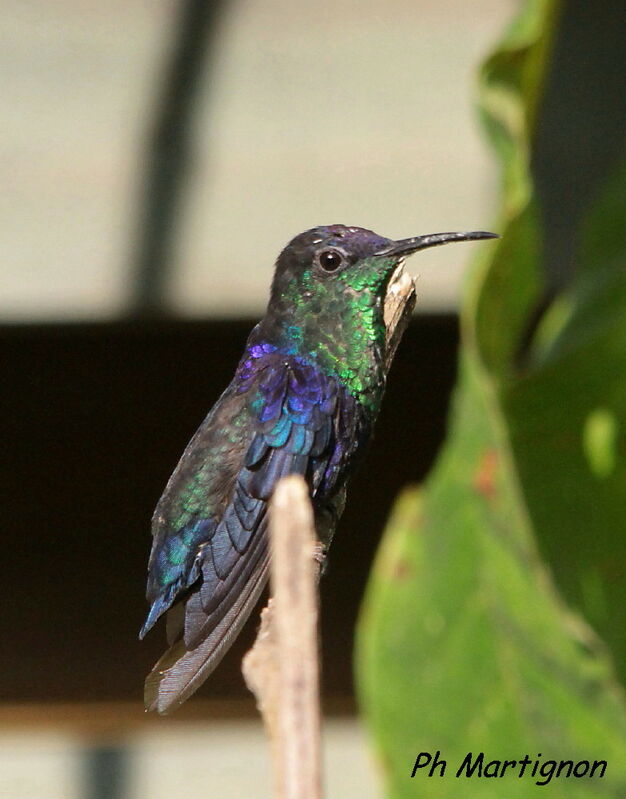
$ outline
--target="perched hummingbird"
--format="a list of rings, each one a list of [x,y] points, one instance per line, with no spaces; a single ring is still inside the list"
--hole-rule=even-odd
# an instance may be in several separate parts
[[[151,607],[140,633],[141,639],[165,612],[169,648],[146,679],[146,707],[163,713],[178,706],[196,690],[218,664],[249,615],[266,583],[268,568],[267,509],[276,481],[289,474],[302,474],[309,486],[319,540],[327,548],[344,505],[346,484],[370,438],[386,386],[384,300],[391,277],[410,253],[450,242],[494,238],[487,232],[443,233],[393,241],[362,228],[333,225],[314,228],[295,237],[278,256],[266,315],[251,333],[233,379],[188,444],[156,508],[152,525],[153,542],[148,569],[147,597]]]

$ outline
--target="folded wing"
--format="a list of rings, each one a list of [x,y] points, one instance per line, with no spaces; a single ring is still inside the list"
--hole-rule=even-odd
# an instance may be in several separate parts
[[[179,500],[176,471],[155,514],[156,531],[150,570],[160,579],[149,580],[149,598],[153,604],[142,633],[146,631],[164,611],[169,610],[168,639],[171,647],[159,661],[146,681],[146,706],[164,713],[182,703],[215,668],[246,620],[266,584],[268,566],[267,505],[277,481],[288,474],[300,474],[308,481],[315,507],[322,508],[332,500],[349,455],[355,417],[352,398],[344,393],[333,378],[321,374],[313,364],[265,353],[248,381],[236,387],[235,398],[245,396],[229,422],[218,406],[204,424],[219,424],[220,438],[229,425],[239,426],[243,443],[239,444],[236,457],[229,451],[221,464],[211,462],[217,456],[209,433],[200,429],[183,457],[177,470],[186,471],[185,460],[201,474],[203,469],[210,478],[193,485],[198,494],[205,492],[220,515],[203,516],[193,508],[184,525],[168,535],[162,535],[163,520],[171,524],[168,508]],[[226,488],[220,502],[215,500],[217,482]],[[164,564],[170,571],[168,584],[163,583]],[[224,395],[233,404],[232,389]],[[191,548],[179,544],[186,539]]]

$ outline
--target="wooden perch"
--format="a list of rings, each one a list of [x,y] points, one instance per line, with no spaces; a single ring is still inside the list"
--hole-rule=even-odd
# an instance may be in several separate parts
[[[416,294],[415,283],[412,277],[400,266],[395,271],[389,284],[385,298],[384,313],[384,319],[386,327],[386,345],[385,362],[386,372],[389,370],[398,345],[409,322],[416,300]]]
[[[321,796],[321,780],[317,582],[319,570],[313,512],[306,483],[301,477],[295,475],[282,479],[277,485],[270,506],[271,567],[270,572],[272,599],[262,613],[261,627],[256,643],[244,659],[243,672],[248,686],[255,695],[267,729],[273,751],[277,794],[280,799],[316,799]]]
[[[318,610],[319,606],[318,583],[323,556],[321,546],[316,540],[313,511],[305,481],[298,475],[279,480],[270,504],[269,530],[271,553],[270,581],[271,599],[261,614],[261,626],[254,645],[243,659],[242,670],[247,686],[254,694],[269,737],[273,757],[277,799],[321,799],[321,716],[319,694]],[[400,266],[390,281],[385,301],[384,315],[387,332],[386,366],[388,370],[415,303],[415,287],[412,279]]]

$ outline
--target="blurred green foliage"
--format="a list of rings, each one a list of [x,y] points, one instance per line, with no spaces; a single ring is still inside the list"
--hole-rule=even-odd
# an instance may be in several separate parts
[[[362,704],[375,736],[390,797],[527,797],[536,789],[534,779],[517,777],[456,779],[453,774],[467,752],[485,752],[486,760],[529,758],[609,761],[605,778],[554,779],[540,790],[549,797],[626,797],[626,715],[621,680],[626,679],[626,540],[622,534],[626,503],[626,168],[617,167],[580,220],[577,236],[579,266],[572,281],[537,315],[545,290],[541,217],[531,174],[532,143],[561,15],[554,0],[529,0],[481,71],[481,109],[489,137],[502,164],[503,190],[499,243],[485,245],[468,284],[463,308],[459,383],[454,396],[448,440],[424,488],[405,492],[389,522],[370,581],[357,638],[357,677]],[[418,753],[439,751],[450,763],[446,778],[409,777]]]

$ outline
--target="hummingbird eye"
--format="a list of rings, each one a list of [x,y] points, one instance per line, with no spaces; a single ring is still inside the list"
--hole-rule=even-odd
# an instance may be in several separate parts
[[[328,272],[335,272],[346,263],[346,259],[343,253],[336,249],[329,248],[321,250],[317,257],[318,262],[323,271]]]

